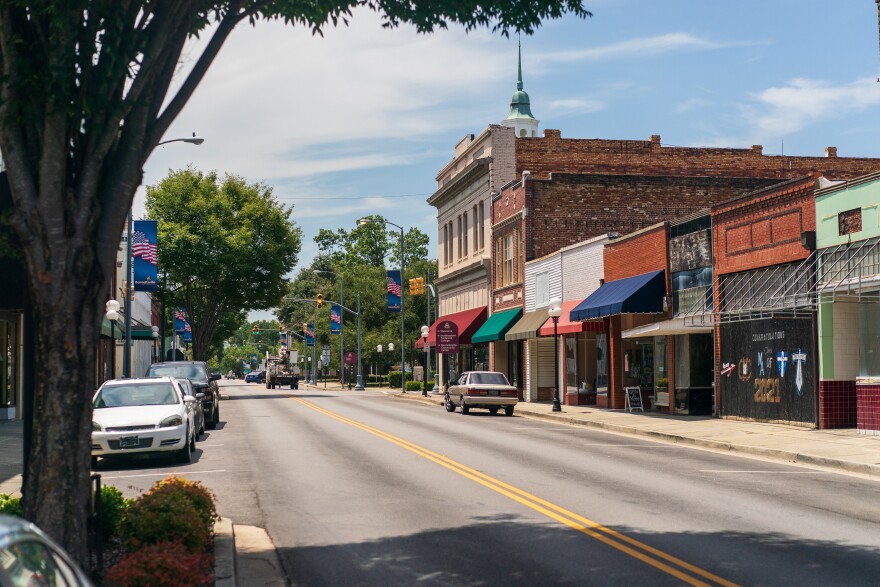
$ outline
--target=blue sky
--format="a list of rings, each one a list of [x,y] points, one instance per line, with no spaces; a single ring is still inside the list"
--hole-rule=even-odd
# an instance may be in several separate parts
[[[418,226],[430,235],[436,257],[436,214],[424,200],[436,189],[435,173],[450,160],[456,141],[505,118],[516,80],[516,39],[480,31],[469,34],[453,29],[425,37],[407,28],[385,31],[374,13],[356,12],[349,28],[327,29],[323,38],[275,22],[239,27],[227,42],[207,77],[165,138],[198,134],[207,140],[199,147],[179,143],[158,148],[145,167],[144,184],[157,183],[169,170],[187,165],[230,172],[272,185],[279,202],[294,206],[293,216],[305,232],[301,263],[308,264],[317,251],[312,240],[319,228],[351,228],[362,214],[377,213],[404,227]],[[875,0],[740,0],[734,3],[699,0],[599,0],[585,4],[595,15],[586,21],[570,18],[547,22],[535,35],[522,37],[524,83],[541,130],[553,127],[569,138],[645,139],[659,133],[665,145],[746,147],[761,143],[766,154],[822,155],[826,146],[837,146],[839,156],[880,156],[880,58]],[[201,46],[189,46],[182,70],[190,65]],[[142,190],[135,202],[135,218],[143,214]]]

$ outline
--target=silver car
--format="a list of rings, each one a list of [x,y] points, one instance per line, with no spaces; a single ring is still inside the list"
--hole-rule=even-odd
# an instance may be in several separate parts
[[[83,571],[77,567],[65,552],[35,525],[16,517],[0,515],[0,586],[5,587],[40,585],[53,585],[75,587],[92,587],[92,583]]]
[[[481,371],[469,371],[461,374],[455,383],[449,387],[445,395],[445,407],[448,412],[454,412],[458,405],[461,409],[462,414],[468,414],[471,408],[487,408],[491,414],[495,414],[503,407],[506,416],[513,416],[514,408],[518,400],[516,387],[510,385],[505,375],[499,372]]]

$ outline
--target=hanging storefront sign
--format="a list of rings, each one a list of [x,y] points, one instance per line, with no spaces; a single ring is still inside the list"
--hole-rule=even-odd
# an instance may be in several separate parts
[[[133,278],[135,291],[155,292],[158,288],[157,277],[157,222],[153,220],[138,220],[133,222],[132,231],[132,241],[131,246],[133,262]]]
[[[341,321],[341,308],[336,304],[331,304],[330,323],[330,334],[337,334],[341,333],[342,326]]]
[[[401,297],[402,293],[401,288],[401,275],[399,270],[388,270],[386,279],[387,283],[387,308],[388,312],[400,312],[401,308]]]
[[[459,349],[459,331],[456,323],[449,320],[444,320],[436,327],[436,349],[438,353],[445,354],[451,354],[458,353]]]
[[[795,422],[817,424],[816,403],[817,384],[815,380],[813,319],[773,318],[759,320],[724,323],[720,326],[721,371],[720,390],[722,415],[762,420]],[[730,376],[734,365],[737,376]]]

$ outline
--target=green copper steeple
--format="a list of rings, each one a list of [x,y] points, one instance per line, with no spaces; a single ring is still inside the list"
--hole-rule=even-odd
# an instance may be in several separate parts
[[[523,89],[521,58],[521,43],[518,43],[518,68],[517,89],[514,93],[511,99],[508,119],[523,118],[534,119],[530,109],[530,100],[528,94]]]

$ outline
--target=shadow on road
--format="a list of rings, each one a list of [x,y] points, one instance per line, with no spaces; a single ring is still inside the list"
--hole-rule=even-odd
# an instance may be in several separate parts
[[[304,398],[326,398],[339,397],[334,395],[305,395],[297,394],[295,390],[280,390],[274,394],[244,395],[225,395],[222,401],[233,401],[259,399],[281,399],[289,397]]]

